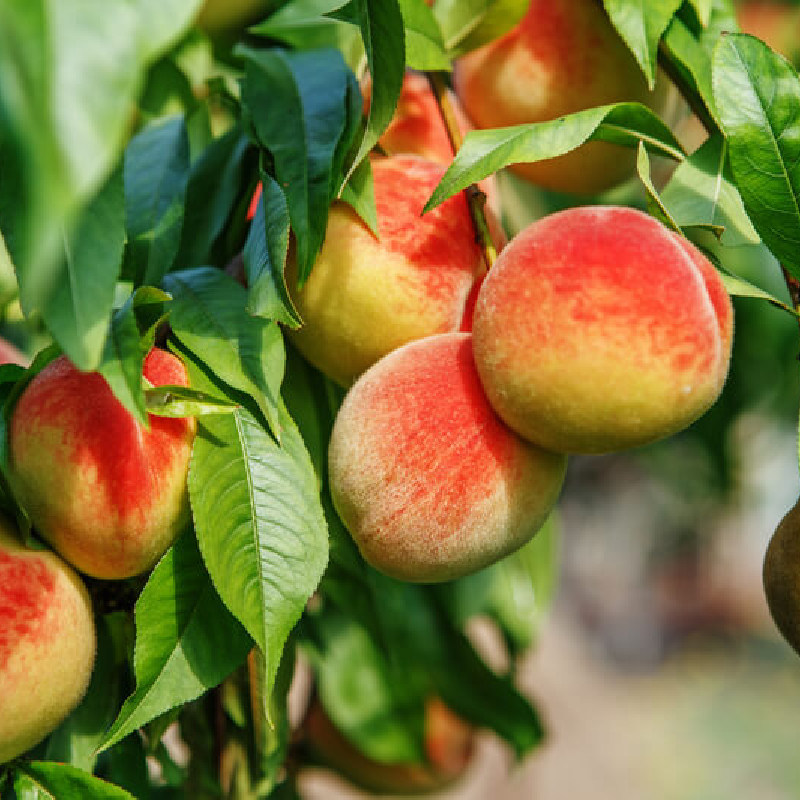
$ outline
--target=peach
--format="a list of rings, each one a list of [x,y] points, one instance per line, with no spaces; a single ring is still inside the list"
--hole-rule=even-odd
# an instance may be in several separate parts
[[[342,775],[354,784],[368,791],[383,794],[413,794],[439,791],[451,784],[463,774],[471,761],[474,751],[474,730],[458,717],[438,698],[430,698],[425,707],[425,739],[426,761],[418,763],[383,763],[369,758],[356,748],[334,725],[319,702],[315,701],[310,708],[305,723],[305,730],[311,751],[322,762]]]
[[[635,101],[655,105],[661,103],[661,91],[650,93],[644,78],[632,55],[611,24],[600,3],[595,0],[531,0],[527,13],[518,25],[503,37],[458,59],[455,67],[454,87],[471,121],[479,128],[493,128],[551,120],[585,109],[619,101]],[[532,183],[562,192],[587,194],[606,190],[632,175],[634,164],[633,151],[603,142],[590,142],[563,156],[534,163],[514,165],[514,171]]]
[[[800,653],[800,499],[787,513],[778,526],[770,541],[765,557],[763,568],[763,580],[766,598],[770,612],[777,627],[783,636],[796,652]]]
[[[150,416],[148,430],[138,423],[115,398],[104,378],[99,373],[81,373],[63,356],[50,363],[27,385],[12,414],[9,429],[10,469],[12,488],[39,533],[69,562],[87,575],[109,579],[129,577],[150,569],[189,520],[186,481],[195,428],[194,418],[176,419]],[[145,358],[143,375],[152,385],[187,385],[187,373],[179,358],[155,348]]]
[[[474,229],[463,193],[453,197],[431,212],[421,216],[423,206],[444,173],[443,167],[415,156],[401,155],[372,161],[380,238],[376,238],[348,205],[338,201],[331,208],[324,245],[302,290],[296,291],[297,272],[291,257],[287,266],[287,282],[304,326],[287,334],[311,363],[345,387],[379,359],[407,342],[434,334],[455,330],[461,326],[470,289],[485,272],[481,251],[476,243]]]
[[[545,451],[519,438],[495,415],[484,394],[473,362],[470,333],[449,333],[412,342],[385,357],[364,374],[346,395],[333,427],[329,449],[329,469],[332,498],[336,509],[367,562],[391,577],[414,582],[436,582],[460,577],[487,566],[523,545],[539,530],[557,499],[565,472],[566,457]]]
[[[521,436],[546,448],[562,452],[606,452],[643,444],[679,431],[705,412],[717,399],[727,375],[732,339],[732,306],[718,274],[697,248],[642,212],[626,207],[575,207],[540,219],[518,235],[503,251],[479,292],[473,322],[473,344],[477,368],[491,404],[504,421]]]
[[[31,748],[58,726],[81,700],[90,680],[95,654],[95,629],[90,600],[85,588],[73,570],[52,552],[27,549],[17,539],[7,519],[0,519],[0,765]]]

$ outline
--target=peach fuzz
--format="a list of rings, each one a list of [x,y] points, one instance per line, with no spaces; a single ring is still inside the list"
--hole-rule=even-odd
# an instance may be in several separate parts
[[[640,445],[679,431],[703,414],[716,400],[726,379],[730,356],[733,323],[731,303],[716,271],[695,247],[641,211],[622,207],[579,207],[553,214],[532,224],[508,245],[487,277],[478,296],[473,323],[474,354],[481,380],[494,409],[516,433],[542,446],[561,452],[599,453]]]
[[[460,329],[464,316],[466,303],[475,282],[486,272],[463,192],[422,217],[422,208],[443,175],[445,168],[418,157],[404,155],[372,160],[379,231],[377,239],[349,206],[337,201],[331,208],[324,244],[303,290],[296,291],[297,272],[292,257],[287,264],[287,284],[305,325],[287,334],[311,363],[345,387],[381,357],[410,341],[434,334]]]
[[[489,565],[526,543],[543,524],[558,496],[566,468],[566,457],[539,449],[514,435],[494,413],[484,394],[473,362],[470,333],[449,333],[411,343],[388,355],[363,375],[346,396],[335,421],[329,448],[329,468],[332,499],[339,515],[368,563],[391,577],[412,582],[436,582],[460,577]]]
[[[27,549],[16,538],[9,523],[0,519],[0,711],[0,765],[28,750],[54,730],[81,700],[90,680],[95,654],[96,638],[90,599],[82,583],[73,570],[52,552]]]
[[[528,10],[519,24],[503,37],[458,59],[454,73],[454,87],[471,121],[479,128],[495,128],[550,120],[585,109],[620,101],[636,101],[657,106],[661,101],[661,92],[650,93],[639,67],[597,0],[531,0]],[[562,192],[588,194],[604,191],[633,174],[633,151],[603,142],[589,142],[566,155],[535,163],[514,165],[513,170],[532,183]]]
[[[27,386],[14,409],[9,426],[9,445],[12,488],[39,533],[71,564],[88,575],[109,579],[127,578],[145,571],[163,554],[189,519],[186,481],[195,428],[194,418],[177,419],[149,416],[149,430],[140,425],[115,398],[104,378],[99,373],[81,373],[63,356],[50,363]],[[152,385],[188,385],[186,369],[178,358],[163,350],[153,349],[145,359],[143,374]]]

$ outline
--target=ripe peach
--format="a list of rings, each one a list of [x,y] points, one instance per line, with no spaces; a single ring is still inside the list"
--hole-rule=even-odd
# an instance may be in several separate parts
[[[146,430],[118,402],[100,373],[81,373],[63,356],[52,362],[33,379],[22,394],[11,417],[9,439],[12,488],[40,534],[71,564],[91,576],[113,579],[133,576],[151,568],[189,519],[186,480],[195,428],[194,418],[175,419],[151,416]],[[179,359],[163,350],[153,349],[144,361],[144,377],[153,385],[187,385],[187,372]]]
[[[649,92],[644,78],[632,55],[614,29],[599,2],[595,0],[531,0],[527,13],[520,23],[503,37],[458,59],[454,74],[455,89],[468,115],[478,128],[493,128],[551,120],[585,109],[619,101],[636,101],[652,104],[660,103],[660,92]],[[558,191],[574,193],[596,193],[611,187],[633,174],[633,152],[608,143],[590,142],[565,155],[536,163],[514,165],[513,170],[530,182]]]
[[[402,155],[372,161],[380,238],[376,239],[348,205],[337,201],[331,208],[324,245],[301,292],[294,291],[297,277],[292,258],[287,266],[287,282],[305,326],[288,334],[306,358],[328,376],[346,386],[381,357],[408,341],[460,328],[471,287],[486,272],[463,193],[453,197],[433,211],[421,216],[423,206],[444,173],[443,167],[414,156]]]
[[[550,215],[532,224],[504,249],[480,290],[473,320],[473,343],[477,368],[490,401],[503,420],[522,437],[560,452],[605,452],[639,445],[679,431],[705,412],[717,399],[727,374],[732,338],[732,307],[717,272],[695,247],[642,212],[625,207],[577,207]]]
[[[507,555],[528,541],[538,531],[557,499],[564,476],[566,459],[525,442],[508,429],[494,413],[484,394],[473,362],[470,333],[449,333],[411,343],[391,353],[366,372],[347,394],[336,418],[329,447],[330,486],[335,507],[368,563],[391,577],[414,582],[444,581],[469,574]]]
[[[80,701],[89,683],[95,654],[95,631],[90,599],[81,581],[71,568],[52,552],[26,549],[16,538],[8,521],[0,519],[0,765],[28,750],[56,728]]]

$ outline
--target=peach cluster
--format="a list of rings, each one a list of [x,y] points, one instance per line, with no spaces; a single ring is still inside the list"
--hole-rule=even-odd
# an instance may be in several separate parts
[[[699,417],[717,399],[727,374],[732,336],[732,307],[717,272],[694,246],[642,212],[622,207],[584,207],[556,213],[533,224],[506,247],[478,291],[471,333],[438,334],[399,347],[365,372],[347,394],[335,422],[329,447],[329,472],[334,505],[368,563],[391,576],[408,581],[432,582],[452,579],[476,571],[520,547],[536,533],[555,503],[563,480],[567,453],[598,453],[640,445],[677,432]]]

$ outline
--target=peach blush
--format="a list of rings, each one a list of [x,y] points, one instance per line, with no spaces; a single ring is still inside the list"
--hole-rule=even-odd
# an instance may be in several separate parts
[[[520,547],[538,531],[556,501],[564,477],[566,459],[525,442],[507,428],[488,405],[474,366],[469,333],[451,333],[419,340],[394,351],[365,373],[346,396],[335,422],[329,449],[330,486],[335,507],[365,558],[373,567],[397,579],[418,582],[445,581],[474,572]]]
[[[101,578],[126,578],[152,567],[189,519],[186,479],[195,429],[194,418],[175,419],[150,416],[147,431],[120,405],[100,373],[81,373],[64,357],[59,357],[37,375],[22,394],[10,422],[10,465],[14,490],[39,533],[71,564],[86,574]],[[188,385],[187,374],[179,358],[156,348],[145,358],[143,374],[152,385]]]
[[[643,444],[679,431],[704,413],[718,397],[727,374],[732,340],[732,308],[718,274],[697,249],[642,212],[624,207],[581,207],[552,214],[528,227],[503,251],[479,292],[473,322],[473,343],[477,368],[491,404],[508,425],[529,440],[561,452],[605,452]]]
[[[52,552],[25,549],[16,539],[5,520],[0,520],[0,710],[0,765],[28,750],[56,728],[79,702],[88,686],[95,654],[95,632],[90,600],[83,585],[73,570]]]
[[[460,328],[471,287],[486,270],[463,193],[453,197],[422,217],[423,206],[444,173],[443,167],[415,156],[401,155],[372,161],[380,238],[376,238],[348,205],[338,201],[331,208],[324,245],[303,290],[296,292],[297,269],[291,256],[287,268],[287,283],[305,326],[287,335],[310,362],[341,385],[348,386],[364,371],[384,355],[409,341]]]

